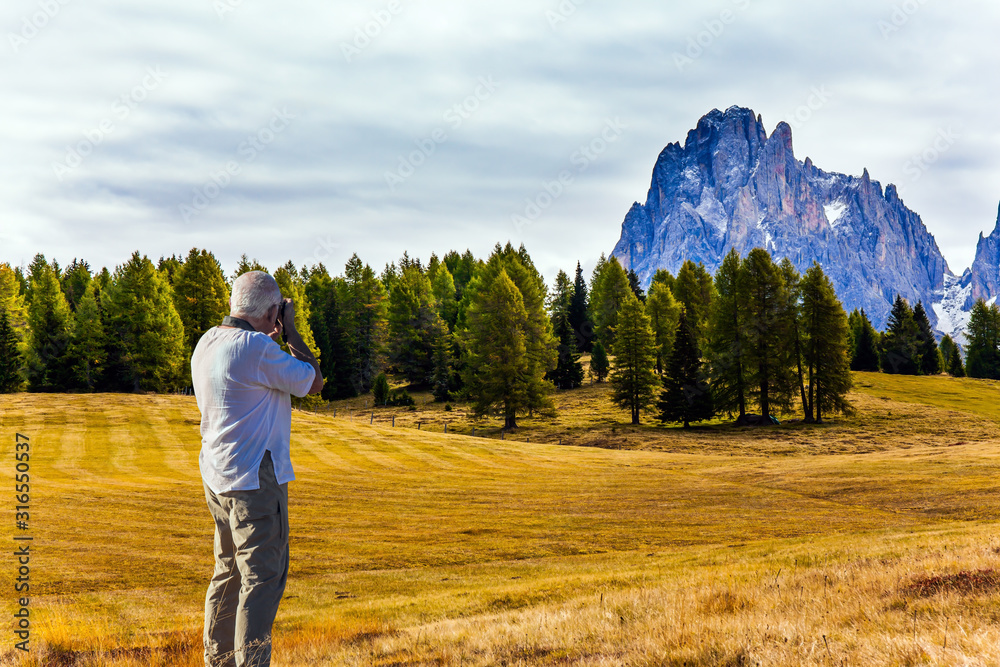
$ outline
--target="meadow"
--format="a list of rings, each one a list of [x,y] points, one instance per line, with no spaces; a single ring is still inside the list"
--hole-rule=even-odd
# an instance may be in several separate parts
[[[851,396],[858,413],[819,425],[801,424],[791,415],[775,428],[736,428],[719,421],[689,430],[663,427],[647,416],[638,428],[609,404],[606,384],[556,394],[557,416],[523,418],[519,430],[500,439],[499,421],[474,422],[460,404],[448,410],[418,394],[416,408],[370,408],[364,398],[338,402],[319,412],[294,412],[292,448],[297,480],[290,485],[292,572],[275,628],[275,665],[1000,665],[1000,385],[987,381],[858,373]],[[13,485],[15,432],[32,438],[32,650],[27,656],[15,651],[13,634],[4,632],[0,665],[201,665],[202,598],[212,566],[211,525],[198,472],[199,414],[192,396],[15,394],[0,396],[0,436],[9,443],[0,474]],[[0,585],[12,592],[15,559],[0,556]],[[13,493],[3,539],[13,545]]]

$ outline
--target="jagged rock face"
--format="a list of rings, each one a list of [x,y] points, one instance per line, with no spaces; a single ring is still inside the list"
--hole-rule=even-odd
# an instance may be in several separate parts
[[[663,149],[656,163],[646,204],[634,203],[623,221],[621,238],[612,252],[626,267],[634,269],[646,286],[659,267],[675,273],[686,259],[703,263],[713,274],[731,247],[744,256],[754,247],[765,247],[777,261],[787,256],[802,273],[818,261],[847,309],[864,308],[877,328],[883,328],[897,292],[914,304],[922,300],[934,325],[937,315],[931,304],[943,300],[945,276],[953,277],[935,241],[917,214],[905,207],[892,184],[885,190],[865,172],[861,178],[825,172],[808,160],[800,162],[793,156],[791,127],[781,122],[768,138],[760,118],[748,109],[733,107],[724,112],[713,110],[687,136],[684,146],[674,142]],[[997,235],[996,258],[1000,259],[1000,231]],[[1000,268],[994,273],[1000,283]]]
[[[966,309],[971,309],[977,299],[987,301],[1000,294],[1000,211],[998,211],[998,217],[996,225],[992,233],[987,237],[979,236],[975,258],[971,268],[972,284],[971,292],[965,305]]]

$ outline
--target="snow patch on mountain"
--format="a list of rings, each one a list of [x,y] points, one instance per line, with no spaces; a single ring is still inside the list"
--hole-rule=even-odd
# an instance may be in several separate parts
[[[969,322],[970,312],[964,309],[965,304],[972,292],[972,285],[970,281],[945,273],[943,280],[943,288],[934,295],[941,295],[941,300],[932,304],[932,308],[938,319],[936,328],[941,332],[950,335],[960,346],[966,343],[965,332]]]
[[[841,200],[838,200],[830,204],[824,205],[824,211],[831,228],[836,229],[843,215],[848,208],[847,203]]]

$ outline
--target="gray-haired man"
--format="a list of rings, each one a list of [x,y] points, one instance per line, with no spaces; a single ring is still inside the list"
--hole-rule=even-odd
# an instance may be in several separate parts
[[[198,342],[191,361],[192,378],[201,418],[202,447],[199,460],[207,502],[215,524],[215,569],[207,593],[204,637],[205,663],[211,667],[267,666],[271,660],[271,629],[287,580],[289,556],[288,547],[287,483],[294,479],[289,452],[291,410],[290,395],[302,396],[321,392],[323,381],[317,361],[294,327],[294,303],[283,297],[273,277],[261,271],[252,271],[239,276],[234,282],[230,301],[231,313],[222,324],[207,331]],[[276,342],[284,331],[291,356],[282,351]]]

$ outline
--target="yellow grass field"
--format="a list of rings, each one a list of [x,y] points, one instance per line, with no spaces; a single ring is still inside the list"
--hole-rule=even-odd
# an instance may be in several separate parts
[[[292,572],[275,628],[274,665],[998,665],[1000,657],[1000,385],[977,380],[856,374],[856,415],[816,426],[791,423],[765,429],[737,429],[718,422],[688,431],[659,426],[649,418],[636,428],[608,402],[606,384],[555,395],[559,416],[522,419],[522,429],[500,441],[496,422],[472,422],[461,406],[426,405],[371,411],[360,398],[320,413],[294,413],[292,451],[298,480],[290,484]],[[199,414],[192,396],[19,394],[0,396],[0,436],[6,442],[1,473],[9,490],[3,544],[14,545],[14,434],[31,438],[31,652],[14,651],[13,627],[15,558],[0,555],[5,620],[0,665],[200,665],[203,594],[212,567],[211,526],[197,467]]]

